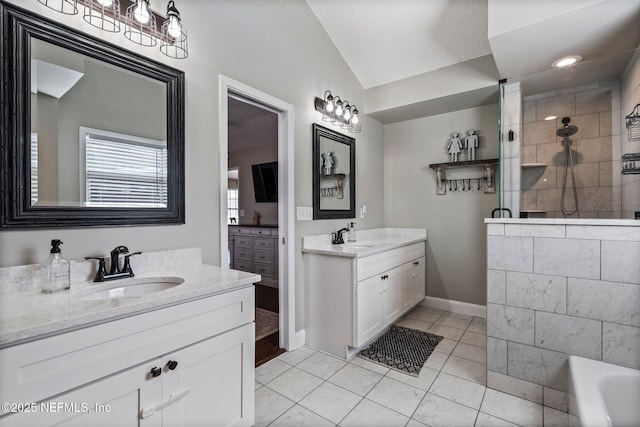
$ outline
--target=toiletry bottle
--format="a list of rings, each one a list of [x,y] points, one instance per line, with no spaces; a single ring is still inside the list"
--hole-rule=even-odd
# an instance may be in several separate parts
[[[43,293],[51,293],[71,288],[70,287],[70,262],[62,258],[61,254],[60,245],[63,243],[57,239],[51,241],[52,248],[51,249],[49,258],[41,264],[41,288]]]
[[[356,232],[354,226],[355,223],[351,221],[348,232],[347,239],[350,242],[355,242],[356,240]]]

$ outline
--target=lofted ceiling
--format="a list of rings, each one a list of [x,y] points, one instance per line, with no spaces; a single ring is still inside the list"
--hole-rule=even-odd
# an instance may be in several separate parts
[[[496,102],[497,84],[500,78],[522,82],[524,95],[550,91],[620,77],[640,44],[640,0],[333,0],[305,0],[365,90],[365,112],[384,124],[458,109]],[[581,55],[584,59],[582,63],[565,70],[551,70],[550,63],[565,55]],[[459,83],[468,76],[470,81],[465,86]]]
[[[399,80],[483,56],[491,53],[487,33],[487,0],[307,0],[308,4],[362,85],[365,89]]]

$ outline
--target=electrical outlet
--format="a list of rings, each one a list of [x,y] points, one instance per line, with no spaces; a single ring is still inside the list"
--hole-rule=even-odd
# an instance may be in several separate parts
[[[313,219],[313,211],[312,207],[299,207],[301,206],[297,207],[297,220],[300,221],[309,221]]]
[[[244,209],[240,209],[239,211],[239,215],[240,217],[244,217],[245,213]]]
[[[360,218],[365,218],[366,210],[366,205],[362,205],[360,209]]]

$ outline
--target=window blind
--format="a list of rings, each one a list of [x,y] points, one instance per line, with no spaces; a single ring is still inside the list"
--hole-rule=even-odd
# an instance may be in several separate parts
[[[30,162],[31,170],[30,175],[31,205],[34,205],[38,200],[38,133],[31,133],[30,152]]]
[[[157,207],[165,207],[167,203],[167,151],[164,145],[147,144],[136,141],[117,138],[113,138],[95,133],[86,133],[86,203],[90,206]]]

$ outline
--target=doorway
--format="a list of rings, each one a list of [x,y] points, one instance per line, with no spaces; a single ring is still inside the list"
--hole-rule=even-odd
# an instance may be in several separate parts
[[[272,238],[274,260],[271,265],[277,274],[263,274],[262,270],[256,271],[267,279],[272,278],[270,289],[263,288],[264,284],[259,284],[256,299],[256,303],[271,308],[270,312],[277,308],[278,335],[273,345],[280,349],[292,350],[304,344],[304,331],[295,332],[295,288],[292,283],[295,276],[294,255],[294,247],[289,243],[294,234],[293,207],[294,203],[293,124],[294,110],[293,106],[258,90],[224,76],[220,76],[220,180],[221,184],[220,201],[220,242],[221,266],[229,266],[228,256],[232,245],[237,245],[237,240],[229,241],[230,232],[245,224],[254,227],[254,218],[259,214],[261,225],[271,226],[268,231]],[[228,172],[232,155],[229,146],[230,136],[235,131],[231,129],[234,120],[243,120],[242,115],[231,110],[236,107],[261,112],[267,117],[275,118],[276,124],[273,137],[277,142],[274,153],[277,159],[277,203],[263,202],[256,202],[256,197],[268,197],[269,189],[265,190],[267,195],[257,195],[255,185],[249,190],[244,190],[248,199],[252,199],[254,203],[247,210],[243,205],[242,187],[239,191],[239,204],[237,220],[230,231],[228,221]],[[247,162],[249,167],[239,166],[240,176],[239,181],[259,184],[259,174],[267,174],[274,169],[267,164],[273,163],[270,158],[263,154]],[[256,237],[251,242],[261,245],[269,244],[262,238]],[[264,264],[254,263],[252,268],[265,268]],[[260,236],[256,227],[254,236]],[[256,169],[262,171],[254,177]],[[249,117],[245,117],[244,121],[252,121]],[[232,268],[238,269],[232,261]],[[242,123],[250,127],[252,123]],[[266,175],[262,180],[269,181]],[[262,147],[263,152],[270,151]],[[266,248],[262,245],[260,251]]]

